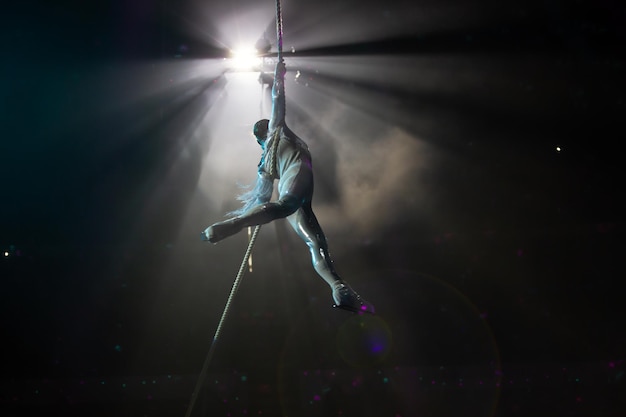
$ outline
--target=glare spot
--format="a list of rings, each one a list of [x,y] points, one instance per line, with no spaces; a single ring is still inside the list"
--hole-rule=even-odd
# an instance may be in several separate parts
[[[257,54],[256,49],[249,47],[241,47],[235,49],[231,51],[231,65],[233,69],[241,71],[250,71],[255,69],[259,67],[261,63],[261,58]]]

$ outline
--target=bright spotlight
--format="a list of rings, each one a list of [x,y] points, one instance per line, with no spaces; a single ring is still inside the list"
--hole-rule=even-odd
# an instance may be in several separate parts
[[[241,47],[243,48],[238,48],[231,51],[231,66],[234,70],[243,71],[248,71],[259,70],[261,66],[262,61],[257,52],[254,48],[250,47]]]

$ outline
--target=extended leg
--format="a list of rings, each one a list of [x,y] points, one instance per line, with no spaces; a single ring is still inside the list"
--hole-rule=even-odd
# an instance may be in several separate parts
[[[300,204],[297,198],[289,195],[287,195],[277,201],[266,203],[253,208],[242,215],[222,222],[216,223],[205,230],[202,234],[202,239],[210,242],[215,243],[239,232],[245,227],[260,225],[268,223],[276,219],[287,217],[296,211]]]
[[[374,313],[374,308],[372,304],[364,300],[344,281],[340,277],[335,270],[329,252],[326,238],[311,207],[310,202],[308,202],[287,219],[292,227],[308,246],[311,254],[313,266],[317,273],[326,281],[333,291],[333,298],[337,307],[348,310],[358,312],[365,312]]]

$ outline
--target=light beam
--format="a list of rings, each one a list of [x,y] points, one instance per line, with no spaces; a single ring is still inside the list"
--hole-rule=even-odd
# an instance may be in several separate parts
[[[261,66],[262,60],[258,55],[256,50],[252,47],[238,47],[231,51],[230,61],[230,65],[233,70],[240,71],[259,71]]]

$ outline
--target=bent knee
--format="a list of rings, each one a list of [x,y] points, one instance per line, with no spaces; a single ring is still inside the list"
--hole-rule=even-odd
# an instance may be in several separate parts
[[[276,203],[281,209],[285,216],[288,216],[296,212],[301,206],[304,200],[293,195],[288,194],[281,197]]]

